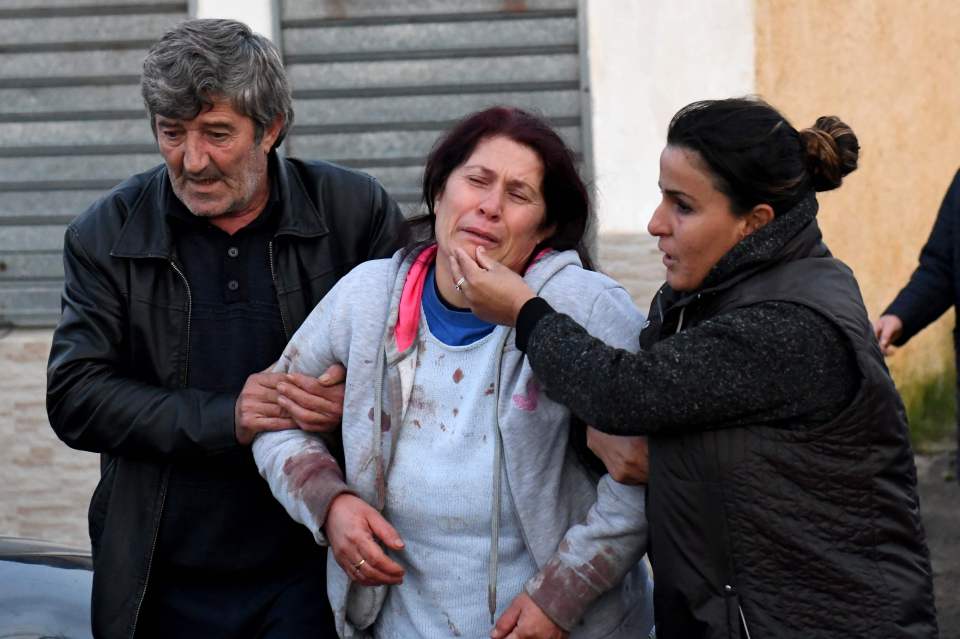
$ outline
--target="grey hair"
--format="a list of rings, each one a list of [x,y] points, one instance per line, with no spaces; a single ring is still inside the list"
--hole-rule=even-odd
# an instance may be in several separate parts
[[[279,50],[269,39],[254,33],[242,22],[224,19],[192,19],[184,22],[165,34],[149,51],[144,61],[141,79],[141,92],[150,119],[151,129],[156,138],[155,115],[175,119],[192,119],[218,99],[227,99],[236,111],[251,118],[254,123],[257,143],[261,140],[265,130],[277,116],[283,116],[283,125],[273,149],[282,142],[294,119],[290,86],[284,70]]]

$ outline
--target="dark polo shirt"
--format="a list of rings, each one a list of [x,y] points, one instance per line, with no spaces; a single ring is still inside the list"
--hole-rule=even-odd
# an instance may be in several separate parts
[[[147,598],[151,623],[156,631],[178,632],[192,626],[195,631],[198,617],[208,617],[213,625],[250,627],[251,619],[270,606],[279,593],[290,587],[290,574],[322,584],[325,577],[321,551],[306,528],[293,521],[271,494],[268,485],[259,475],[249,446],[173,464]],[[176,260],[189,283],[191,298],[188,387],[210,391],[239,393],[249,375],[264,370],[279,358],[286,341],[270,267],[269,245],[275,231],[280,201],[274,180],[267,208],[252,223],[231,235],[189,212],[177,199],[167,215],[174,234]]]

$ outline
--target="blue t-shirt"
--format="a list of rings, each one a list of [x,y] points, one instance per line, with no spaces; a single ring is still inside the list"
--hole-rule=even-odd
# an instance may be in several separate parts
[[[435,276],[435,267],[431,267],[423,289],[422,302],[422,307],[430,330],[437,339],[450,346],[462,346],[470,344],[484,337],[492,332],[497,325],[481,320],[470,311],[453,307],[443,301],[437,288]]]

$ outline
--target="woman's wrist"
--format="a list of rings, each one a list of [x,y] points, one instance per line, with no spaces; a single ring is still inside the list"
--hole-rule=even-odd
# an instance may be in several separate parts
[[[542,318],[555,312],[548,302],[540,297],[533,297],[526,301],[520,309],[516,319],[516,343],[517,347],[520,351],[525,352],[531,335],[536,326]]]

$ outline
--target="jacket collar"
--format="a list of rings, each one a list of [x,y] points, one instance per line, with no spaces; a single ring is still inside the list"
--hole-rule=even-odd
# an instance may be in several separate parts
[[[126,258],[160,258],[168,260],[173,257],[173,238],[166,214],[176,197],[172,190],[165,165],[160,165],[144,176],[148,183],[132,207],[128,216],[111,251],[111,256]],[[304,238],[318,237],[326,234],[328,230],[325,218],[309,195],[299,175],[289,160],[280,159],[274,150],[269,157],[269,176],[277,181],[280,199],[277,226],[274,236],[288,235]]]

